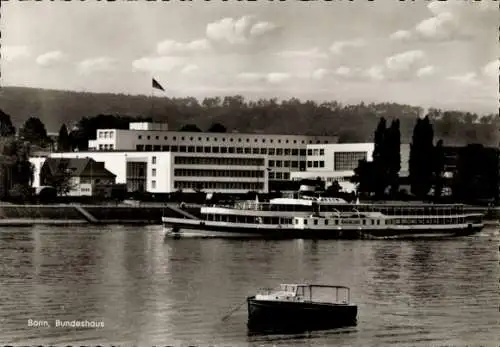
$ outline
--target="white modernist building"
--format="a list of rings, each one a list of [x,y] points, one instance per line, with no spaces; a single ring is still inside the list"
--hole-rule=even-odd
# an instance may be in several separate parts
[[[269,192],[269,181],[288,181],[294,171],[305,171],[307,167],[307,147],[314,144],[328,144],[337,142],[337,136],[278,135],[241,133],[216,133],[168,131],[166,124],[152,123],[131,123],[129,130],[111,129],[99,129],[95,140],[89,140],[89,152],[50,153],[51,157],[79,158],[88,157],[105,164],[105,168],[116,174],[116,183],[126,183],[129,191],[139,190],[154,193],[167,193],[179,190],[190,191],[200,189],[206,192],[242,193],[250,191]]]
[[[307,158],[306,156],[307,167],[306,171],[292,173],[291,180],[312,179],[321,178],[329,186],[332,182],[337,181],[345,191],[354,191],[355,185],[348,180],[354,175],[354,170],[358,165],[359,160],[364,159],[371,162],[374,147],[374,143],[344,143],[340,144],[316,144],[307,146]]]

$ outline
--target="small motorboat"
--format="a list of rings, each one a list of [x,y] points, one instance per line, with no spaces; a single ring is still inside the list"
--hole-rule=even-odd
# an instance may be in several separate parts
[[[350,303],[350,288],[343,286],[312,284],[282,284],[276,289],[262,289],[254,296],[247,297],[248,313],[248,329],[255,332],[264,331],[306,331],[327,329],[339,327],[353,326],[357,324],[357,305]]]

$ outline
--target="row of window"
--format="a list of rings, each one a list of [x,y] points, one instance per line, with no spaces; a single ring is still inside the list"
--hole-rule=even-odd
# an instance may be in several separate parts
[[[279,224],[283,225],[288,224],[292,224],[293,218],[285,217],[258,217],[242,215],[236,215],[210,214],[206,216],[206,221],[214,221],[221,222],[253,224]]]
[[[225,170],[203,169],[174,169],[174,176],[205,177],[250,177],[259,178],[264,177],[264,172],[255,170]],[[153,169],[155,175],[157,170]]]
[[[207,157],[189,157],[177,156],[174,160],[174,164],[191,165],[229,165],[252,166],[263,166],[265,163],[264,159],[260,158],[229,158]]]
[[[264,182],[209,182],[205,181],[201,182],[185,181],[179,181],[175,180],[174,183],[174,188],[177,189],[214,189],[227,190],[231,189],[246,190],[260,190],[264,189]]]
[[[339,171],[354,170],[359,164],[359,160],[367,160],[367,151],[361,152],[336,152],[334,155],[334,171]]]
[[[226,153],[249,154],[264,154],[280,156],[306,156],[306,149],[276,148],[263,148],[241,147],[230,147],[208,146],[191,146],[149,145],[140,144],[136,145],[136,151],[165,151],[176,152],[199,153]],[[99,149],[103,149],[103,145],[99,145]]]
[[[290,143],[299,144],[297,143],[305,144],[307,143],[312,144],[315,142],[317,144],[323,143],[319,140],[311,140],[308,141],[304,140],[299,141],[297,140],[291,140],[291,141],[287,139],[283,141],[280,138],[275,141],[278,143]],[[198,138],[192,136],[188,137],[182,136],[179,137],[175,136],[170,137],[173,141],[177,141],[179,139],[182,141],[190,140],[189,141],[201,141],[204,139],[201,137],[196,137]],[[245,142],[250,143],[252,139],[248,138],[244,139],[240,138],[229,138],[227,142]],[[141,140],[143,139],[150,140],[154,137],[154,140],[161,140],[159,135],[154,136],[146,135],[148,136],[138,135],[137,139]],[[169,136],[163,136],[163,140],[169,140]],[[254,137],[253,142],[255,143],[259,142],[259,139],[255,138]],[[221,141],[226,143],[226,138],[222,136]],[[266,139],[265,138],[261,139],[261,143],[266,143]],[[211,138],[210,137],[206,137],[205,140],[210,142]],[[213,141],[217,142],[218,138],[213,136]],[[327,139],[322,141],[326,144],[330,142]],[[268,139],[270,143],[274,143],[274,139]]]
[[[268,175],[269,179],[280,179],[289,180],[290,178],[290,173],[288,172],[269,172]]]
[[[99,150],[112,150],[114,149],[114,145],[112,144],[99,144]]]
[[[106,139],[108,138],[112,139],[114,136],[114,131],[100,131],[98,136],[102,139],[102,138]]]

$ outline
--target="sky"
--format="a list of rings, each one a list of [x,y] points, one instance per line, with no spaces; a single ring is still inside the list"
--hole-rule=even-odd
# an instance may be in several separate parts
[[[240,94],[248,98],[266,97],[310,99],[319,101],[336,100],[343,103],[370,102],[399,102],[418,106],[471,111],[483,113],[498,112],[498,80],[499,62],[498,28],[500,24],[498,1],[484,0],[479,2],[462,0],[402,2],[395,0],[315,1],[303,2],[295,0],[277,1],[187,1],[151,2],[139,1],[102,2],[98,1],[73,2],[3,2],[1,22],[1,85],[97,92],[152,95],[151,78],[156,78],[167,92],[154,91],[154,95],[179,97],[193,96],[198,98]]]

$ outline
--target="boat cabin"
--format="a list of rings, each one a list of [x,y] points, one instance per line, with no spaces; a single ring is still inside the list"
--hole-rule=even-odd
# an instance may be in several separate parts
[[[307,229],[311,228],[316,229],[329,229],[333,227],[344,227],[349,226],[353,227],[382,226],[388,224],[388,218],[379,212],[373,212],[369,213],[354,213],[340,214],[338,213],[331,216],[327,216],[315,214],[305,217],[295,217],[293,223],[295,228],[300,229]]]
[[[325,302],[339,304],[349,304],[350,300],[350,288],[343,286],[324,285],[304,284],[281,284],[277,289],[263,289],[259,291],[255,297],[256,300],[275,301],[307,302]]]

